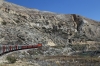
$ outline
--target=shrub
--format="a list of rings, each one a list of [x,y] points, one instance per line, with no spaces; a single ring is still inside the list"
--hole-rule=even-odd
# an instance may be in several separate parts
[[[16,57],[12,56],[7,56],[6,59],[7,59],[9,63],[15,63],[16,61]]]
[[[85,50],[87,45],[83,44],[85,45],[75,44],[77,45],[73,45],[71,46],[72,48],[73,49],[77,51],[77,50],[80,51],[84,51]]]
[[[6,22],[2,22],[2,25],[6,25],[7,23]]]

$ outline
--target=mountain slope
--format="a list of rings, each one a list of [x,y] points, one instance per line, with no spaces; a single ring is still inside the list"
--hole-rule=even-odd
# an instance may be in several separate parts
[[[75,43],[83,41],[83,42],[90,41],[100,41],[100,23],[96,21],[83,17],[79,15],[73,14],[58,14],[44,11],[40,11],[36,9],[31,9],[20,6],[7,2],[3,1],[3,3],[4,4],[0,5],[0,43],[3,44],[32,44],[39,43],[39,42],[44,44],[45,45],[67,45],[69,43]]]

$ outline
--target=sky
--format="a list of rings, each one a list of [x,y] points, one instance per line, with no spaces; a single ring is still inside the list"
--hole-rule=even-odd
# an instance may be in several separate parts
[[[30,8],[36,9],[44,11],[48,11],[57,13],[62,14],[78,14],[85,17],[95,20],[100,21],[100,16],[99,18],[100,14],[100,0],[8,0],[6,1],[11,2],[25,7]]]

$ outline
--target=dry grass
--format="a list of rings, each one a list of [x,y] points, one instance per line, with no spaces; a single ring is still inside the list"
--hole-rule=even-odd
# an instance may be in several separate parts
[[[36,65],[33,64],[37,64],[37,66],[94,66],[99,66],[100,60],[100,58],[93,57],[89,57],[75,56],[47,56],[42,58],[41,58],[37,60],[33,59],[37,62],[34,63],[34,61],[32,65],[31,65],[26,62],[22,61],[21,60],[16,62],[17,63],[11,64],[1,64],[0,66],[36,66]],[[40,63],[41,62],[43,63]]]
[[[30,65],[26,62],[20,60],[18,61],[17,62],[12,64],[6,63],[4,63],[0,64],[0,66],[28,66]]]
[[[49,59],[48,60],[48,62],[51,61],[55,63],[59,66],[68,66],[66,65],[71,66],[99,66],[100,60],[100,58],[86,57],[72,56],[49,56],[44,58],[46,59],[45,60]]]

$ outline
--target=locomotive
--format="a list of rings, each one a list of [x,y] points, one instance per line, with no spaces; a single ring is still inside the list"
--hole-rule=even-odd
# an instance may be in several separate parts
[[[0,45],[0,55],[5,54],[3,53],[7,53],[13,51],[21,50],[25,49],[38,48],[42,47],[42,44],[38,43],[37,45]]]

